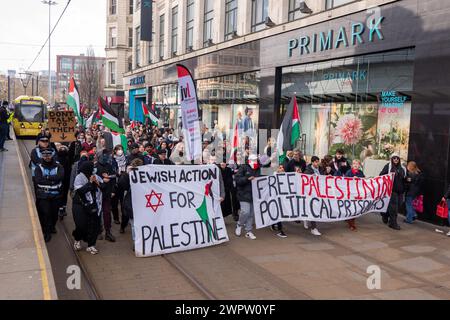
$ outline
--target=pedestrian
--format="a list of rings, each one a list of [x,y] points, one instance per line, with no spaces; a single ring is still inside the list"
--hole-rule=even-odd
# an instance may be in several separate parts
[[[76,140],[71,142],[69,146],[69,156],[70,162],[71,168],[75,162],[79,161],[80,157],[80,154],[83,148],[82,145],[85,141],[85,133],[78,130],[75,134],[75,138]]]
[[[365,176],[361,169],[361,164],[360,160],[356,159],[354,159],[352,163],[352,165],[351,169],[346,172],[345,175],[347,177],[352,177],[365,178]],[[356,223],[356,219],[355,218],[347,220],[348,227],[349,225],[350,230],[355,231],[357,230]]]
[[[111,208],[113,216],[114,222],[116,224],[120,224],[119,213],[119,206],[122,207],[123,203],[122,204],[123,195],[119,187],[118,188],[118,183],[120,176],[126,172],[126,157],[125,157],[122,145],[115,145],[113,152],[113,167],[117,167],[117,175],[116,182],[115,191],[112,195],[111,202]]]
[[[93,137],[89,135],[90,136],[86,136],[86,140],[82,145],[83,150],[88,151],[88,152],[96,148],[96,144]]]
[[[225,162],[221,162],[219,166],[221,174],[223,179],[225,192],[224,200],[221,204],[221,208],[223,216],[225,217],[231,214],[234,221],[238,221],[239,217],[239,203],[236,198],[237,197],[236,192],[236,188],[234,184],[234,172]]]
[[[112,235],[111,230],[112,225],[111,221],[112,209],[111,203],[111,199],[115,193],[117,172],[117,168],[113,164],[112,158],[111,151],[107,149],[103,149],[97,153],[97,161],[95,165],[96,170],[96,174],[102,178],[104,183],[103,182],[101,190],[102,194],[102,209],[103,225],[105,232],[105,240],[112,242],[115,242],[115,237]]]
[[[278,222],[278,223],[271,225],[271,230],[274,231],[278,231],[276,235],[281,238],[287,238],[287,236],[284,231],[283,229],[282,222]],[[282,164],[278,168],[276,173],[279,174],[283,174],[286,172]]]
[[[238,223],[235,232],[236,236],[240,236],[244,227],[245,233],[246,231],[245,237],[255,241],[256,237],[252,232],[254,219],[254,213],[252,193],[252,182],[256,177],[260,176],[260,166],[258,162],[258,157],[254,154],[250,154],[248,158],[248,163],[242,165],[235,177],[237,188],[237,194],[241,209]]]
[[[94,174],[94,163],[91,161],[84,161],[80,167],[80,173],[76,176],[74,184],[75,196],[74,194],[72,211],[75,224],[75,229],[72,234],[75,240],[74,245],[74,249],[78,251],[81,250],[81,241],[87,242],[88,246],[86,251],[94,255],[98,253],[98,249],[96,247],[96,243],[100,228],[100,218],[102,206],[102,198],[101,185],[103,184],[103,180],[98,176]]]
[[[442,201],[446,201],[449,209],[448,219],[449,227],[450,225],[450,185],[449,185],[446,192],[442,198]],[[446,235],[450,237],[450,230]]]
[[[405,183],[406,190],[406,198],[405,196],[406,204],[406,218],[403,222],[411,224],[417,218],[417,214],[413,206],[413,200],[417,197],[422,194],[423,175],[421,171],[414,160],[407,163],[406,184]]]
[[[306,168],[304,172],[305,174],[312,175],[321,175],[320,168],[320,159],[316,156],[312,156],[311,158],[311,162]],[[321,234],[318,229],[317,227],[317,223],[314,221],[304,221],[304,228],[307,229],[311,226],[311,234],[315,235],[316,236],[321,236]]]
[[[4,147],[4,145],[8,135],[9,127],[8,122],[8,118],[7,103],[5,100],[0,108],[0,152],[4,152],[9,150]]]
[[[382,219],[383,223],[388,224],[389,227],[395,230],[399,230],[401,229],[397,222],[397,217],[399,209],[403,200],[405,190],[406,168],[401,164],[401,160],[398,154],[394,153],[391,156],[390,161],[383,169],[380,173],[380,176],[389,174],[394,172],[394,176],[393,187],[391,197],[388,207],[388,211],[382,214]]]
[[[61,164],[64,169],[64,175],[62,191],[61,201],[58,214],[60,218],[61,218],[67,215],[67,208],[68,192],[70,187],[71,169],[70,159],[68,149],[65,145],[59,144],[55,147],[57,147],[57,157],[59,164]]]
[[[169,159],[167,159],[167,151],[163,149],[157,151],[158,155],[158,159],[155,159],[153,163],[153,164],[158,165],[174,165],[174,163]]]
[[[129,146],[130,154],[127,158],[127,166],[129,166],[133,160],[137,158],[141,160],[142,160],[143,164],[145,161],[144,157],[142,154],[139,150],[140,146],[136,143],[134,143]]]
[[[343,176],[351,169],[350,165],[348,161],[344,156],[344,151],[341,149],[337,149],[333,161],[334,170],[335,170],[337,176]]]
[[[321,174],[324,175],[329,175],[334,176],[336,175],[336,171],[334,167],[333,161],[333,157],[330,155],[326,155],[321,161],[320,168]]]
[[[10,127],[14,117],[14,112],[10,112],[8,109],[9,104],[8,103],[7,101],[4,101],[5,107],[7,111],[8,115],[7,124],[8,122],[8,127],[6,131],[7,135],[6,140],[13,140],[10,136]]]
[[[58,217],[58,212],[60,201],[62,194],[62,188],[64,176],[64,168],[59,164],[55,162],[53,149],[45,149],[41,151],[42,161],[36,166],[35,171],[34,184],[36,196],[36,206],[44,237],[45,242],[49,242],[51,239],[51,234],[56,232],[56,224]]]
[[[29,166],[31,169],[32,177],[36,176],[35,175],[35,170],[37,165],[38,166],[41,162],[42,155],[42,151],[45,150],[49,149],[53,152],[53,156],[57,155],[56,154],[56,151],[52,148],[50,146],[50,142],[48,137],[44,135],[39,138],[37,147],[36,147],[31,151],[30,156],[30,162]],[[56,157],[55,160],[57,160]]]

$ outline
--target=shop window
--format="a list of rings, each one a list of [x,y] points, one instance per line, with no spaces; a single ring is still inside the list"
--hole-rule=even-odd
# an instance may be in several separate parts
[[[282,85],[282,105],[286,106],[293,97],[297,98],[302,126],[302,140],[297,143],[308,157],[315,155],[322,157],[328,154],[333,155],[337,149],[343,149],[349,159],[360,159],[363,163],[366,176],[378,175],[381,164],[385,163],[395,151],[404,159],[408,159],[408,149],[410,125],[412,83],[414,68],[414,49],[408,49],[358,57],[342,59],[306,65],[283,68]]]

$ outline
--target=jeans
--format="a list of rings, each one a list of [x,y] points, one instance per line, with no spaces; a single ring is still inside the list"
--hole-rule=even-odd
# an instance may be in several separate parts
[[[412,223],[415,216],[417,215],[412,203],[414,199],[412,196],[406,196],[406,210],[407,214],[406,215],[406,219],[408,223]]]
[[[0,124],[0,149],[2,149],[4,148],[4,144],[6,139],[9,128],[8,124],[2,124],[4,123]]]
[[[239,217],[238,226],[243,226],[246,232],[248,232],[252,231],[253,226],[254,216],[253,204],[248,202],[240,202],[241,211]]]

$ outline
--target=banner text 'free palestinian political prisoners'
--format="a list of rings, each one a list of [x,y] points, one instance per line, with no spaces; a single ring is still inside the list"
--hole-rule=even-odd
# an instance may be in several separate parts
[[[220,193],[219,168],[214,165],[188,166],[172,166],[150,165],[138,167],[130,172],[130,176],[135,234],[135,250],[136,256],[143,257],[193,249],[214,245],[228,241],[228,237],[220,206]]]
[[[393,182],[393,175],[388,175],[371,178],[357,178],[311,175],[307,175],[293,172],[272,175],[258,178],[252,181],[253,200],[256,228],[262,228],[283,221],[294,221],[299,220],[324,222],[341,221],[355,218],[370,212],[386,212],[391,197]]]

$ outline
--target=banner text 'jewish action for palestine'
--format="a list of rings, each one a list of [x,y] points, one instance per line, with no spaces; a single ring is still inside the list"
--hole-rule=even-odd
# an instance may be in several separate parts
[[[256,228],[262,228],[278,222],[303,220],[308,221],[326,222],[341,221],[356,218],[367,213],[376,212],[386,212],[391,197],[393,182],[393,175],[388,175],[371,178],[355,178],[328,176],[308,175],[297,173],[282,173],[258,178],[252,181],[253,200]]]

